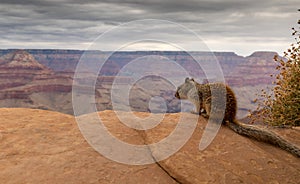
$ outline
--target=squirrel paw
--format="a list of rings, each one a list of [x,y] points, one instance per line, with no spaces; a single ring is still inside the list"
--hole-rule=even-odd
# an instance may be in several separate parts
[[[205,113],[202,113],[201,116],[205,118],[209,118],[209,115]]]
[[[189,111],[193,114],[201,115],[201,113],[199,112],[197,112],[193,110],[194,111]]]

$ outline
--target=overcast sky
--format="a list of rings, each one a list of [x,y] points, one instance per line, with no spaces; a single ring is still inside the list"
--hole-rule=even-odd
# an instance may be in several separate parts
[[[78,49],[85,50],[99,35],[127,22],[142,19],[162,19],[182,25],[199,35],[209,48],[214,51],[233,51],[241,55],[248,55],[257,50],[264,50],[275,51],[281,53],[286,50],[293,41],[291,28],[296,27],[300,14],[297,10],[300,6],[299,0],[205,0],[124,0],[43,0],[0,0],[0,35],[1,33],[0,46],[1,49],[13,48],[29,48]],[[172,47],[166,46],[166,44],[154,43],[146,43],[144,44],[133,44],[127,49],[132,50],[172,50]],[[130,38],[134,32],[131,34],[127,32],[110,41],[107,45],[107,50],[113,49],[120,46],[120,41],[123,37]],[[186,34],[182,34],[170,27],[169,31],[164,36],[168,36],[176,40],[188,40]],[[152,32],[148,34],[161,34],[159,26]],[[152,25],[144,25],[140,24],[140,30],[147,27],[156,27]],[[195,42],[185,41],[192,49]],[[137,32],[139,31],[139,27],[136,25]]]

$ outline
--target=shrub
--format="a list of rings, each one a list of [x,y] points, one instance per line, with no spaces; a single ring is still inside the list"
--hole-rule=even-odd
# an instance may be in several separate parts
[[[297,29],[293,28],[293,36],[295,36],[296,43],[292,44],[290,49],[287,50],[284,54],[284,59],[274,55],[274,60],[279,64],[276,68],[278,74],[274,75],[275,79],[275,85],[271,91],[272,92],[267,92],[267,90],[262,90],[262,94],[260,96],[263,100],[258,102],[257,114],[253,121],[261,119],[266,123],[270,125],[277,126],[284,126],[289,125],[296,126],[300,126],[300,37],[299,28]]]

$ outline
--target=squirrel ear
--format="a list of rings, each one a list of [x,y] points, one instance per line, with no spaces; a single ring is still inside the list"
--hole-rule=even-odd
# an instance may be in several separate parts
[[[192,81],[194,82],[194,79],[192,77],[191,80]]]
[[[185,80],[185,82],[188,82],[189,80],[188,76]]]

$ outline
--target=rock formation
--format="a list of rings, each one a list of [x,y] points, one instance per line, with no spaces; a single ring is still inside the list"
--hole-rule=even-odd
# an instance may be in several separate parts
[[[77,50],[44,50],[0,50],[0,84],[0,107],[27,107],[49,109],[72,114],[71,94],[72,84],[72,78],[77,65],[81,57],[86,52]],[[208,63],[213,60],[217,59],[222,67],[226,83],[232,87],[237,95],[239,108],[239,117],[242,118],[247,114],[249,109],[254,110],[256,106],[253,102],[260,90],[272,85],[273,80],[269,75],[275,73],[276,64],[273,60],[274,52],[256,52],[247,57],[243,57],[231,52],[214,52],[213,54],[208,52],[192,52],[193,55],[202,62]],[[195,61],[193,57],[186,52],[164,51],[137,51],[135,52],[117,52],[110,56],[101,69],[96,85],[96,103],[98,110],[112,109],[111,98],[111,87],[120,69],[132,61],[139,58],[154,56],[162,58],[166,58],[179,64],[191,75],[199,76],[196,79],[200,82],[206,78],[201,68]],[[141,81],[133,87],[130,94],[131,98],[130,102],[134,111],[149,111],[148,103],[152,97],[157,96],[161,97],[166,100],[167,112],[180,112],[179,102],[173,98],[173,94],[176,89],[158,77],[152,80],[150,76]],[[178,80],[184,80],[186,74],[178,71],[169,71],[169,77]],[[91,62],[97,62],[97,58],[103,57],[106,52],[96,51],[86,51],[93,56]],[[152,92],[144,85],[139,85],[144,81],[149,82],[149,81],[156,84]],[[125,85],[129,83],[131,74],[127,74],[127,76],[122,76]],[[156,103],[153,107],[157,107],[155,111],[159,109],[160,103]],[[82,83],[91,80],[88,78]],[[83,92],[90,89],[82,89]]]
[[[97,152],[88,144],[79,130],[73,116],[63,114],[55,112],[34,109],[2,108],[0,112],[0,162],[0,183],[73,183],[126,183],[130,184],[143,183],[178,183],[187,184],[210,183],[298,183],[300,178],[300,159],[278,148],[240,136],[224,126],[220,130],[211,145],[202,152],[198,148],[200,139],[207,122],[201,117],[193,134],[186,144],[172,156],[158,163],[138,166],[120,164],[106,158]],[[166,114],[162,122],[154,128],[146,131],[140,131],[127,127],[118,119],[113,111],[102,111],[99,115],[110,133],[124,142],[137,145],[155,143],[168,136],[175,128],[179,119],[184,114]],[[277,130],[277,132],[299,145],[300,129]],[[150,151],[154,158],[159,158],[160,152],[153,147]],[[190,120],[196,115],[188,114],[185,119],[187,126],[191,124]],[[143,118],[148,117],[149,113],[134,112],[136,116]],[[124,113],[130,120],[133,115]]]
[[[48,109],[73,113],[70,104],[70,94],[72,87],[72,79],[70,76],[62,74],[58,74],[36,61],[32,55],[23,50],[18,50],[0,57],[0,107],[26,107]]]

